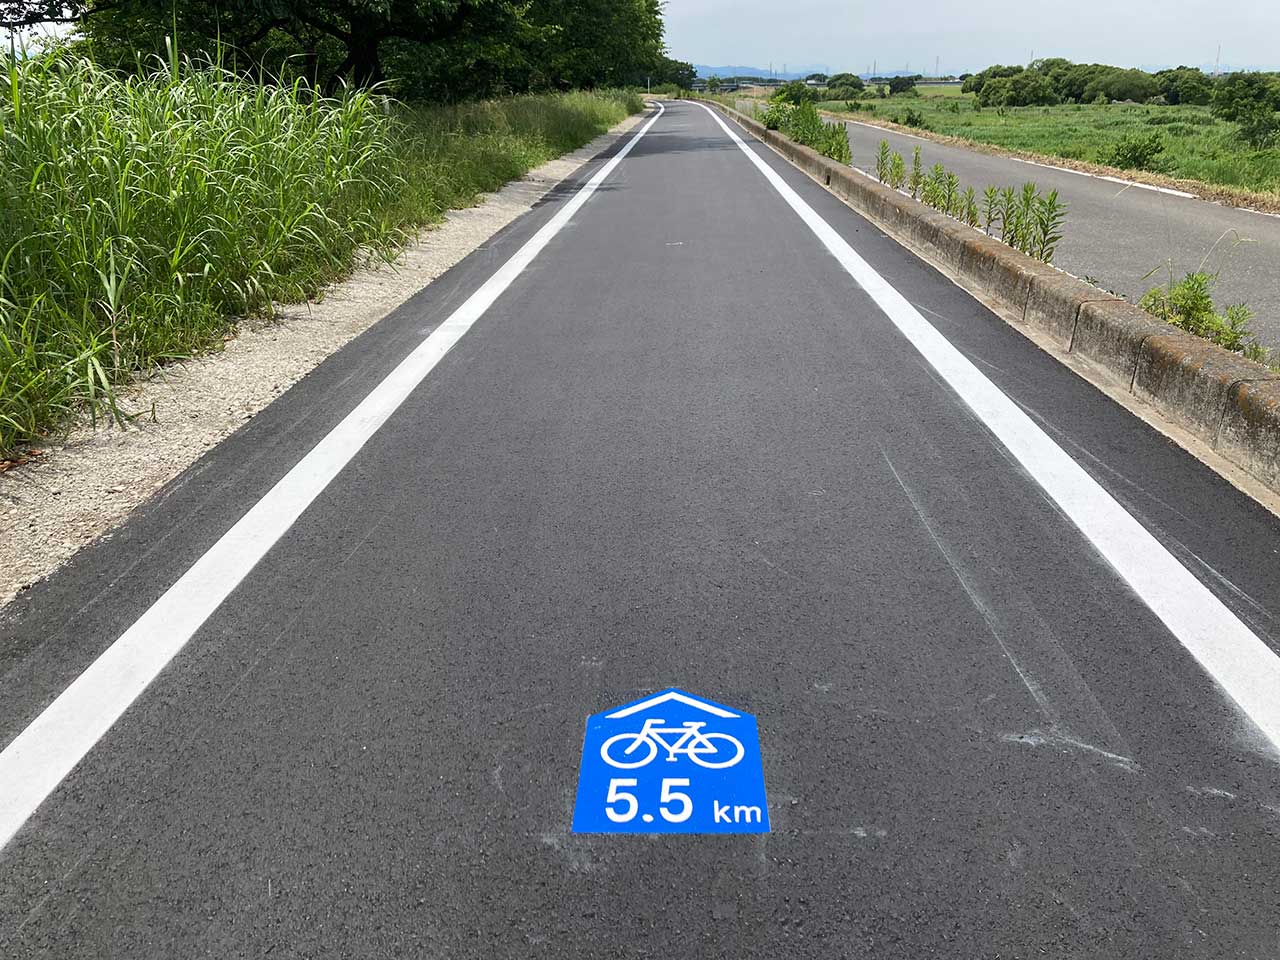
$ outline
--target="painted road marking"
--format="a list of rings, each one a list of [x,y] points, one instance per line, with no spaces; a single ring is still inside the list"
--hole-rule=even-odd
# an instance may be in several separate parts
[[[587,718],[573,820],[574,833],[762,833],[770,829],[756,717],[673,689]]]
[[[1280,658],[1152,535],[886,281],[709,107],[697,104],[708,112],[850,275],[914,347],[1016,459],[1275,748],[1280,752]]]
[[[0,753],[0,847],[4,846],[44,800],[147,687],[242,580],[450,350],[566,224],[665,112],[660,102],[656,113],[549,221],[417,347],[175,583]]]

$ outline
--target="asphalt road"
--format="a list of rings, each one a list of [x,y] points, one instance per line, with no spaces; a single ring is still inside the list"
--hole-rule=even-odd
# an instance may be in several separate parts
[[[1280,351],[1280,217],[1159,191],[1142,185],[1122,183],[942,144],[851,121],[847,125],[855,166],[873,172],[879,143],[884,139],[910,163],[914,148],[920,145],[926,169],[939,161],[980,193],[987,185],[1014,186],[1033,180],[1045,191],[1057,190],[1068,206],[1068,228],[1055,261],[1057,265],[1136,302],[1149,288],[1169,281],[1171,267],[1175,278],[1202,267],[1220,274],[1214,296],[1220,304],[1246,302],[1257,314],[1253,328],[1261,343]]]
[[[1280,521],[1067,370],[756,142],[749,144],[769,178],[700,106],[671,104],[558,232],[549,233],[605,157],[377,326],[344,348],[99,543],[11,605],[0,640],[0,772],[17,743],[148,621],[156,646],[192,629],[194,634],[0,850],[0,956],[74,958],[278,957],[1273,958],[1280,942],[1280,762],[1264,688],[1280,634]],[[727,836],[586,834],[570,831],[586,717],[673,686],[757,717],[771,831]],[[325,445],[433,336],[464,332],[362,444]],[[304,465],[319,477],[319,449],[342,462],[291,524],[276,509]],[[199,605],[275,522],[282,534],[223,601]],[[23,769],[36,769],[74,741],[89,712],[70,714]],[[507,284],[466,328],[458,318],[497,278]],[[546,244],[518,271],[502,266],[533,242]],[[1197,642],[1180,616],[1217,617]],[[1169,587],[1132,572],[1130,547]],[[1225,660],[1191,653],[1199,641],[1223,644]],[[1096,519],[1136,525],[1118,543]],[[0,810],[24,787],[0,776]],[[162,595],[187,598],[155,624]]]

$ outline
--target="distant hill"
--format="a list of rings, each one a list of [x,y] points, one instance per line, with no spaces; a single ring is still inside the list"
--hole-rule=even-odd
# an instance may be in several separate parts
[[[713,75],[721,77],[770,77],[770,71],[766,68],[739,65],[717,66],[693,64],[698,76],[705,79]],[[773,76],[783,80],[802,79],[813,73],[833,74],[841,71],[831,69],[823,64],[801,66],[785,73],[779,69],[775,69]],[[887,77],[907,75],[907,71],[899,70],[881,70],[876,76]],[[858,71],[857,75],[865,79],[871,74]]]
[[[699,77],[706,78],[713,75],[721,77],[742,76],[767,77],[771,75],[770,70],[766,67],[734,65],[724,66],[713,66],[701,64],[693,64]],[[785,73],[779,68],[775,68],[772,75],[781,79],[801,79],[812,73],[817,72],[828,73],[824,65],[810,65],[798,67]]]

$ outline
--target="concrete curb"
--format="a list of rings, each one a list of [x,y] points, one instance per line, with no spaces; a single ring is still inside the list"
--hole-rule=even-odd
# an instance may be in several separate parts
[[[803,145],[720,103],[701,101],[716,108],[895,237],[951,272],[964,286],[997,303],[1016,320],[1034,329],[1063,351],[1085,360],[1115,387],[1139,396],[1172,422],[1210,445],[1213,450],[1280,494],[1280,374],[1158,320],[1137,307],[1028,256]]]

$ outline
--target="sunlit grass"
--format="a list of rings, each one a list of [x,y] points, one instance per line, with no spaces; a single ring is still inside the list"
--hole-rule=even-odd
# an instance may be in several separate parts
[[[113,386],[156,365],[215,344],[240,317],[269,314],[273,303],[303,300],[348,271],[363,247],[389,256],[409,232],[540,164],[582,144],[643,106],[634,94],[604,92],[524,97],[446,108],[406,108],[368,91],[351,91],[336,99],[319,98],[302,87],[259,86],[216,67],[173,61],[135,78],[116,75],[66,52],[6,61],[7,82],[0,91],[0,173],[5,201],[0,210],[0,452],[39,438],[85,406],[97,415],[113,411]]]

